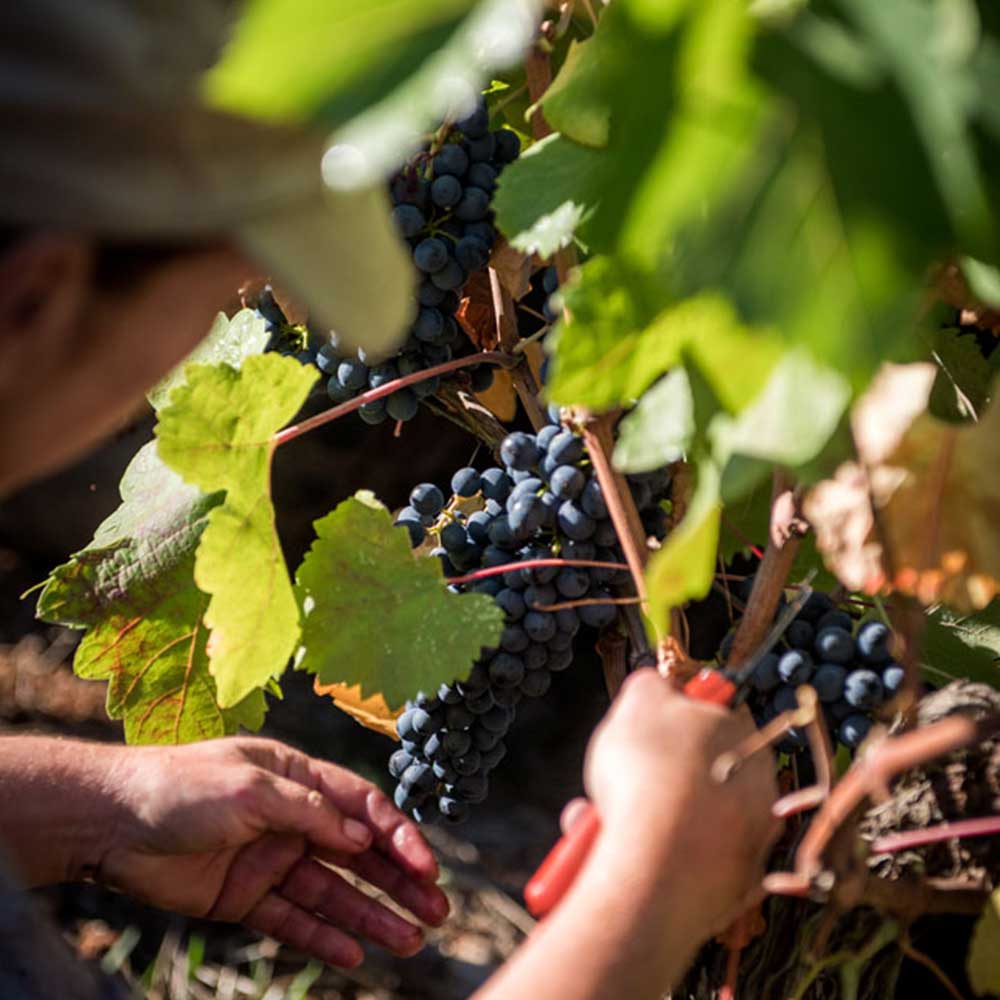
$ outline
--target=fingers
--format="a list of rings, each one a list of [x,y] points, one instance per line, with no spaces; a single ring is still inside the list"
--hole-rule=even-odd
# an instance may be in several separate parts
[[[261,778],[254,782],[250,792],[251,806],[268,831],[277,831],[301,835],[317,846],[329,850],[356,853],[367,849],[372,843],[373,833],[367,824],[345,815],[322,791],[307,787],[297,781],[260,771]]]
[[[346,814],[365,824],[372,832],[375,843],[383,853],[418,880],[430,882],[436,881],[439,875],[437,862],[429,846],[415,823],[402,814],[382,792],[369,782],[339,766],[304,757],[313,778],[330,801]]]
[[[382,855],[373,850],[356,855],[346,855],[323,852],[316,854],[321,860],[352,871],[373,886],[383,891],[398,904],[413,914],[421,921],[432,926],[440,926],[448,916],[450,906],[446,895],[438,886],[430,882],[417,880]]]
[[[583,797],[577,797],[567,802],[563,809],[560,818],[560,828],[563,834],[567,834],[583,815],[588,807],[589,803],[587,799]]]
[[[210,919],[232,922],[241,921],[272,887],[281,883],[305,853],[305,838],[296,836],[272,834],[258,838],[235,853],[215,902],[207,914]]]
[[[423,935],[420,928],[401,917],[373,898],[366,895],[347,882],[338,874],[311,859],[302,859],[290,872],[280,887],[280,895],[304,910],[318,914],[350,934],[366,938],[405,958],[414,955],[423,945]]]
[[[327,964],[344,968],[354,968],[361,964],[364,956],[360,944],[347,934],[310,913],[276,893],[270,892],[251,911],[243,921],[248,928],[271,937]]]

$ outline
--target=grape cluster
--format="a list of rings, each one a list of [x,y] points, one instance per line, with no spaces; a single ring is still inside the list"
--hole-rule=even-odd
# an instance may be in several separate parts
[[[903,668],[892,659],[890,650],[891,632],[881,621],[870,620],[859,623],[845,611],[838,609],[828,594],[814,592],[788,627],[779,643],[762,658],[751,678],[750,704],[757,724],[762,726],[782,712],[797,707],[795,688],[808,683],[816,690],[831,737],[852,749],[858,747],[870,730],[876,709],[896,694],[903,680]],[[789,732],[778,749],[793,752],[806,748],[805,732],[796,729]],[[721,653],[727,654],[725,642]]]
[[[440,146],[420,152],[391,179],[392,215],[398,231],[410,247],[413,263],[420,277],[415,316],[404,345],[394,358],[375,363],[362,349],[354,354],[342,353],[333,339],[316,353],[316,364],[327,377],[327,391],[333,403],[340,403],[401,377],[447,362],[458,352],[472,348],[455,319],[464,285],[472,273],[486,268],[497,234],[490,205],[500,171],[520,154],[520,139],[509,129],[490,130],[487,108],[481,102],[472,114],[456,123]],[[386,420],[405,421],[415,416],[421,399],[435,392],[440,380],[435,377],[398,390],[389,396],[363,405],[357,412],[370,425]],[[471,370],[473,392],[483,392],[493,383],[492,367],[484,365]]]
[[[430,533],[439,543],[433,550],[449,577],[481,568],[512,565],[506,572],[450,588],[488,594],[503,611],[506,623],[497,648],[485,650],[466,678],[442,685],[434,694],[421,693],[407,705],[397,724],[402,744],[390,760],[390,772],[397,781],[395,804],[421,821],[463,821],[472,805],[486,798],[489,773],[505,755],[504,740],[521,699],[544,696],[551,684],[552,674],[567,669],[572,662],[574,638],[581,625],[602,628],[615,622],[618,612],[609,587],[627,577],[626,570],[598,567],[527,565],[532,560],[552,558],[624,562],[599,483],[593,473],[582,438],[559,424],[559,410],[549,409],[550,423],[536,434],[513,432],[504,439],[499,452],[504,465],[481,470],[462,468],[452,476],[451,491],[458,498],[480,498],[483,508],[467,515],[446,504],[443,492],[433,484],[419,484],[396,519],[417,547]],[[630,477],[630,486],[648,532],[662,539],[666,529],[666,514],[660,502],[669,490],[669,476],[662,471]]]

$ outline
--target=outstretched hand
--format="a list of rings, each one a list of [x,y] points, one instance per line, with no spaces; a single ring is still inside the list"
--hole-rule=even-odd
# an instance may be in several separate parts
[[[121,753],[115,778],[121,801],[118,826],[100,860],[97,878],[153,905],[189,915],[241,923],[335,966],[352,967],[362,962],[361,938],[406,957],[423,947],[422,929],[365,894],[321,861],[349,870],[428,924],[439,925],[448,913],[447,899],[435,883],[439,871],[431,851],[414,823],[404,817],[375,786],[342,767],[316,760],[277,742],[250,738],[231,738],[173,748],[137,748]]]

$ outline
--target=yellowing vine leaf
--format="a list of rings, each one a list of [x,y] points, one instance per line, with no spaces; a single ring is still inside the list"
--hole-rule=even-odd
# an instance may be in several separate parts
[[[211,670],[217,682],[219,705],[231,706],[284,670],[299,638],[299,615],[276,530],[270,487],[272,436],[299,410],[317,376],[315,370],[291,359],[270,354],[249,357],[238,371],[226,365],[212,367],[192,365],[185,370],[186,383],[173,390],[169,406],[162,410],[156,432],[160,456],[180,475],[206,492],[226,491],[223,503],[212,510],[197,550],[194,573],[197,586],[211,597],[203,620],[211,631],[208,649]]]
[[[211,511],[223,500],[219,493],[206,495],[187,485],[158,459],[155,443],[150,442],[135,455],[121,483],[122,506],[101,524],[92,543],[53,571],[38,601],[38,614],[42,619],[87,630],[75,654],[74,671],[83,678],[108,681],[107,704],[110,716],[123,719],[128,743],[178,743],[217,737],[235,732],[241,726],[256,730],[262,724],[266,706],[262,692],[257,689],[231,708],[220,708],[206,650],[208,631],[202,620],[209,599],[194,583],[195,550]]]
[[[933,366],[887,366],[855,410],[852,421],[861,462],[842,465],[833,479],[817,485],[806,498],[805,513],[817,532],[818,544],[831,568],[847,587],[871,592],[890,587],[915,596],[925,604],[943,601],[961,612],[984,608],[1000,590],[1000,535],[996,531],[996,517],[1000,507],[1000,407],[995,400],[976,424],[948,424],[923,413],[934,377]]]
[[[397,739],[396,719],[403,709],[391,711],[380,693],[366,698],[362,697],[360,685],[332,684],[323,684],[317,677],[313,686],[316,694],[329,696],[337,707],[365,727],[382,734]]]

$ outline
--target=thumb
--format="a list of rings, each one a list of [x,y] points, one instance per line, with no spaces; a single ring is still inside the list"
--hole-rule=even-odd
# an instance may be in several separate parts
[[[310,788],[290,779],[262,771],[264,778],[255,790],[255,805],[258,818],[265,826],[265,832],[277,832],[304,836],[312,845],[332,851],[342,851],[355,854],[370,848],[373,838],[372,830],[365,824],[345,815],[319,790]]]

